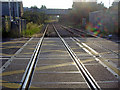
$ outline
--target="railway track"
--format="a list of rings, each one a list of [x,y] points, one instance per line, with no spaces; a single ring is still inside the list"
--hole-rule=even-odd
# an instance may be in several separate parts
[[[86,36],[87,37],[91,37],[98,38],[107,42],[108,41],[100,37],[96,36],[84,31],[78,29],[72,28],[70,26],[70,28],[63,26],[61,27],[72,33],[80,37]],[[97,46],[103,48],[108,51],[113,53],[114,54],[119,55],[119,52],[117,52],[108,48],[104,47],[103,45],[98,43],[99,44],[92,42],[93,43]],[[77,32],[74,32],[75,31]]]
[[[77,57],[73,51],[68,45],[65,41],[60,35],[54,25],[53,26],[54,28],[61,41],[63,42],[63,44],[70,56],[71,58],[72,56],[72,58],[76,64],[81,73],[79,74],[82,74],[83,77],[86,81],[89,88],[93,90],[99,90],[100,88],[99,86],[94,79],[90,74],[83,64],[81,62],[78,57]],[[21,90],[24,88],[27,89],[30,87],[31,81],[34,74],[34,70],[35,70],[39,54],[40,54],[40,50],[42,46],[43,41],[48,27],[48,25],[42,37],[38,43],[34,52],[28,65],[23,78],[23,82],[20,89]]]
[[[98,90],[105,87],[104,82],[107,86],[109,84],[107,82],[116,84],[117,83],[117,78],[115,78],[112,74],[108,72],[106,68],[104,68],[97,62],[95,62],[99,59],[95,60],[88,60],[86,61],[81,59],[81,56],[79,57],[81,54],[84,58],[88,57],[93,59],[97,57],[97,53],[96,56],[94,56],[88,55],[85,51],[89,51],[86,48],[80,45],[80,43],[77,47],[75,41],[74,43],[75,38],[68,38],[62,37],[59,32],[58,27],[54,25],[47,25],[43,35],[41,38],[33,39],[33,42],[27,43],[27,44],[23,49],[19,51],[20,53],[12,57],[12,60],[2,72],[3,80],[3,87],[12,88],[16,85],[15,89],[16,88],[20,89],[20,90],[24,89],[41,88],[84,88],[94,90]],[[90,69],[92,65],[97,65],[97,68],[95,68],[96,71],[99,67],[105,71],[105,75],[109,74],[110,77],[103,78],[99,78],[99,75],[95,75],[95,74],[96,73],[91,70]],[[55,29],[53,31],[57,34],[52,36],[54,36],[54,38],[50,38],[46,37],[49,29],[50,31],[51,29]],[[30,54],[25,55],[25,53],[29,53]],[[15,80],[12,79],[16,76]],[[115,88],[118,86],[114,86]],[[82,49],[86,50],[84,51]],[[29,49],[32,48],[31,50]],[[77,48],[78,50],[75,49]],[[88,56],[83,56],[86,55]],[[90,61],[95,61],[93,62]]]
[[[96,81],[94,79],[86,68],[79,59],[74,52],[66,42],[60,35],[56,28],[55,29],[55,25],[54,28],[59,37],[62,41],[67,50],[71,56],[78,67],[80,71],[81,73],[82,71],[82,73],[90,88],[91,89],[92,89],[95,90],[93,89],[99,90],[100,88]]]
[[[29,63],[25,72],[22,83],[20,90],[21,88],[21,90],[25,88],[26,89],[28,89],[33,75],[34,71],[38,58],[41,46],[42,46],[42,43],[46,33],[48,26],[47,26],[43,34],[43,35],[37,45],[34,51],[34,53],[33,53]]]
[[[84,47],[87,48],[90,51],[90,53],[92,53],[92,54],[94,57],[98,57],[99,59],[96,59],[100,61],[102,65],[109,69],[110,72],[112,72],[116,76],[119,78],[120,74],[118,73],[119,72],[119,64],[116,66],[116,64],[113,63],[110,63],[108,64],[106,63],[106,61],[109,62],[109,61],[106,60],[106,58],[104,57],[104,53],[101,53],[99,51],[102,51],[102,50],[100,50],[100,49],[103,49],[105,53],[105,54],[111,54],[112,55],[113,53],[114,57],[117,57],[117,59],[119,60],[118,56],[119,56],[119,50],[118,50],[119,48],[117,48],[117,50],[116,51],[114,51],[114,49],[113,50],[112,49],[107,48],[108,46],[107,47],[104,46],[98,42],[97,43],[94,41],[95,39],[91,40],[91,42],[92,44],[89,44],[94,46],[92,48],[90,47],[86,44],[84,42],[81,42],[81,40],[78,39],[79,39],[73,36],[71,38],[72,38],[72,40],[74,40],[76,43],[78,42],[79,43]],[[88,37],[91,36],[96,38],[96,41],[98,39],[99,41],[102,41],[102,42],[107,42],[107,43],[110,43],[107,40],[104,39],[90,34],[90,33],[87,33],[87,34],[85,32],[77,29],[73,29],[76,30],[77,32],[80,32],[80,33],[77,33],[72,30],[70,30],[74,28],[68,28],[69,27],[61,26],[63,28],[71,33],[74,34],[80,37],[82,37],[83,35],[83,33],[87,35],[84,35],[84,36],[87,36],[88,35]],[[99,51],[98,50],[96,51],[97,50],[91,49],[94,48],[95,46],[100,48]],[[102,60],[102,62],[99,59],[101,59]],[[115,46],[115,47],[118,47],[118,46]],[[107,64],[106,66],[105,64]],[[106,60],[106,61],[103,60]],[[118,51],[116,52],[116,51]],[[81,32],[82,32],[82,33]],[[98,51],[98,52],[97,52]],[[119,62],[119,61],[118,61]],[[109,65],[110,64],[110,65]]]
[[[14,39],[10,39],[10,41],[7,41],[7,40],[4,42],[0,43],[1,48],[2,50],[1,49],[2,52],[0,54],[1,54],[0,56],[1,64],[0,71],[4,71],[10,64],[13,60],[14,58],[18,59],[17,58],[16,56],[22,53],[22,54],[27,55],[31,55],[32,54],[34,50],[33,51],[32,49],[34,49],[34,45],[30,43],[35,43],[35,45],[37,41],[38,43],[38,41],[41,36],[38,36],[37,38],[34,36],[30,38],[22,38]],[[29,50],[30,52],[31,53],[25,52],[26,51],[22,49],[27,48],[26,50],[30,49],[31,49],[31,50]],[[23,58],[20,59],[22,59],[26,58],[24,56]],[[29,58],[30,57],[27,58],[28,60]],[[28,46],[29,44],[29,48]]]

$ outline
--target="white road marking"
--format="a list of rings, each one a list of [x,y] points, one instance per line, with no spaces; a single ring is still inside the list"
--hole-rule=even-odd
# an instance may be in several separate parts
[[[0,69],[0,73],[2,73],[3,70],[4,72],[5,68],[7,68],[13,60],[15,56],[21,52],[24,48],[33,38],[33,37],[29,39],[17,52],[4,64]]]
[[[109,71],[114,75],[118,77],[116,78],[120,78],[120,76],[109,67],[105,64],[99,59],[88,50],[84,49],[84,47],[82,47],[87,53],[94,57],[96,61],[100,61],[98,62],[105,67],[107,67],[108,71]],[[81,47],[82,45],[81,44],[77,42],[71,37],[70,39],[72,39],[77,45]],[[74,37],[76,39],[78,40],[76,41],[80,41],[78,39]],[[98,53],[97,51],[96,55]],[[91,50],[92,50],[92,49],[91,48]],[[94,51],[94,50],[93,49],[93,51]],[[96,51],[95,50],[95,52],[96,52]]]

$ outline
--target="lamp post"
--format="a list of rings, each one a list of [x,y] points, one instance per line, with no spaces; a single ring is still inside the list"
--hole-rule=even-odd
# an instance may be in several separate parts
[[[109,1],[109,8],[110,6],[110,0]]]

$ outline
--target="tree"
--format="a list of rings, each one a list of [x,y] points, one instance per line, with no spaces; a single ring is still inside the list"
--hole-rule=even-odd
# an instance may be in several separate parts
[[[95,11],[101,10],[105,10],[107,8],[103,6],[105,5],[102,3],[97,4],[97,2],[73,2],[72,9],[72,10],[68,15],[60,17],[62,18],[59,18],[70,22],[75,22],[73,23],[78,24],[82,23],[82,18],[86,18],[88,22],[89,18],[89,13]]]
[[[35,5],[36,6],[31,6],[31,9],[37,9],[39,8]]]
[[[47,9],[45,5],[42,5],[40,9]]]
[[[27,23],[30,22],[32,22],[38,24],[42,24],[46,21],[44,20],[47,20],[47,15],[44,14],[46,13],[42,13],[35,11],[26,11],[25,13],[24,11],[23,17],[21,18],[26,19]]]

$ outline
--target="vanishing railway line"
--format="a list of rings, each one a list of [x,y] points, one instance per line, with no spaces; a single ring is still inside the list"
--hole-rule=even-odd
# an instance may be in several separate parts
[[[105,64],[103,64],[99,57],[99,53],[89,47],[88,48],[86,44],[80,42],[79,38],[73,36],[79,36],[73,32],[67,29],[67,31],[63,30],[59,25],[47,25],[42,37],[40,38],[32,38],[13,56],[12,56],[10,60],[5,63],[2,67],[2,87],[5,88],[17,88],[21,90],[21,89],[38,88],[88,88],[92,90],[96,89],[97,90],[105,88],[118,88],[118,78],[115,77],[108,69],[112,70],[110,68],[106,68]],[[50,31],[54,31],[54,33],[50,34],[54,37],[49,36]],[[66,32],[70,37],[63,37],[66,36]],[[72,36],[74,34],[76,35]],[[105,73],[100,73],[103,72]]]
[[[68,31],[73,34],[74,34],[80,37],[90,37],[99,38],[103,40],[106,40],[104,39],[99,37],[91,34],[87,32],[77,29],[73,28],[69,28],[64,26],[61,27],[65,29]],[[119,55],[119,52],[114,51],[101,45],[102,44],[97,44],[93,42],[94,44],[102,48],[104,48],[104,49],[117,55]],[[75,31],[77,32],[74,32]]]
[[[104,54],[112,55],[115,56],[119,61],[119,45],[117,44],[115,45],[113,44],[109,41],[107,41],[107,40],[91,34],[89,33],[85,33],[87,32],[78,29],[66,27],[64,26],[61,27],[63,28],[71,33],[76,35],[80,37],[87,36],[87,37],[91,37],[96,38],[92,40],[91,38],[90,41],[92,44],[89,45],[92,47],[90,47],[83,42],[82,43],[80,39],[78,39],[72,35],[71,37],[74,37],[71,39],[73,39],[77,42],[81,43],[83,46],[88,47],[86,48],[93,52],[94,55],[99,57],[103,59],[104,58]],[[118,70],[116,71],[119,71],[119,62],[118,65],[113,64],[115,63],[110,63],[112,64],[112,67],[116,67]],[[94,47],[101,48],[97,50],[98,49],[95,48],[96,49],[96,51],[93,49],[91,48],[94,48]],[[101,53],[101,50],[103,49],[105,53]],[[110,47],[109,48],[109,44],[112,44]],[[114,75],[118,76],[118,75],[114,73]],[[76,32],[74,32],[75,29]],[[95,41],[98,40],[97,42]],[[113,48],[116,47],[118,48]],[[104,44],[105,42],[105,46]],[[108,44],[106,44],[107,42]],[[109,60],[108,61],[109,63]]]
[[[68,51],[71,56],[78,67],[80,71],[81,73],[82,71],[82,74],[87,82],[90,88],[91,89],[95,89],[99,90],[100,88],[94,79],[85,67],[81,62],[74,52],[66,42],[60,35],[54,25],[54,28],[57,33],[59,37],[62,41],[64,45]]]
[[[70,54],[72,58],[76,64],[81,73],[79,74],[82,74],[83,77],[86,81],[90,89],[95,89],[99,90],[100,88],[96,82],[85,67],[80,61],[78,57],[77,57],[73,51],[68,45],[65,41],[60,35],[55,27],[56,26],[53,26],[60,39],[63,43],[63,45],[64,45],[66,49],[69,54],[69,56]],[[21,89],[26,88],[27,89],[31,86],[29,86],[31,82],[32,78],[33,77],[35,77],[33,75],[35,68],[37,62],[41,47],[42,47],[42,43],[44,39],[48,26],[47,26],[45,31],[42,37],[38,43],[34,52],[28,65],[28,68],[26,70],[22,85],[21,84]]]

